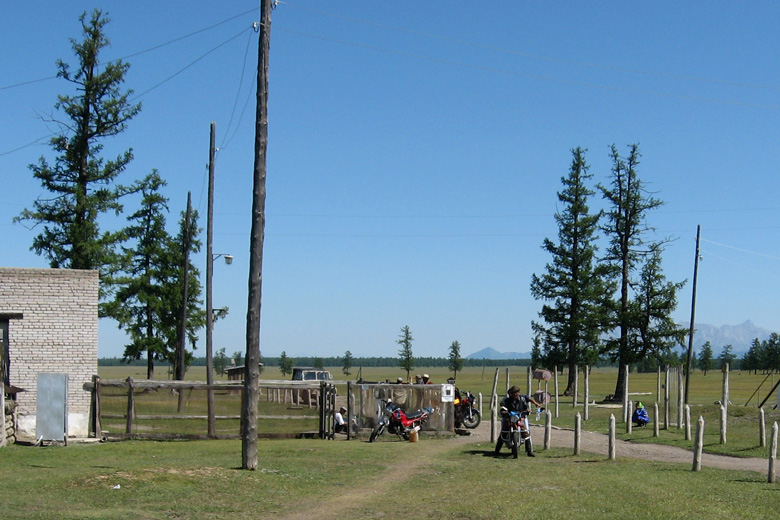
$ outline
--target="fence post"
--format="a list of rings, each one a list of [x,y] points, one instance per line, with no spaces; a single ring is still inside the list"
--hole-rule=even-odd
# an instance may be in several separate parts
[[[554,368],[554,377],[555,405],[555,417],[558,418],[559,416],[559,383],[557,365]]]
[[[667,430],[669,429],[670,415],[670,388],[669,390],[670,382],[670,366],[667,364],[665,372],[664,399],[664,429]]]
[[[589,366],[585,364],[584,369],[584,419],[585,421],[589,420]]]
[[[101,416],[101,401],[100,397],[101,385],[101,378],[97,375],[93,375],[93,404],[94,406],[93,411],[94,415],[93,420],[93,425],[95,437],[99,439],[102,438],[102,427],[100,418]]]
[[[691,440],[691,420],[690,405],[686,404],[685,407],[685,440]]]
[[[575,420],[574,443],[574,455],[580,455],[581,437],[581,416],[578,411],[575,416]]]
[[[759,410],[759,447],[766,447],[766,429],[765,412],[762,406]]]
[[[128,403],[127,407],[126,430],[126,434],[131,434],[132,430],[134,411],[134,385],[132,377],[127,377],[128,391]]]
[[[532,381],[533,371],[533,367],[528,365],[527,370],[527,386],[528,390],[527,395],[532,396],[533,394]]]
[[[683,427],[683,423],[684,391],[684,375],[682,370],[677,366],[678,381],[677,410],[677,428],[679,429]]]
[[[776,462],[778,446],[778,424],[776,421],[773,425],[772,429],[770,445],[769,461],[768,482],[771,483],[776,483],[775,461]]]
[[[346,420],[347,424],[347,440],[351,440],[353,435],[352,421],[354,404],[353,389],[352,387],[353,385],[352,381],[347,381],[347,416]]]
[[[578,395],[579,373],[579,366],[575,364],[574,377],[574,383],[573,402],[572,404],[575,409],[578,405]]]
[[[654,413],[653,420],[654,424],[653,428],[653,437],[659,437],[660,423],[659,410],[659,406],[656,401],[654,404]]]
[[[631,435],[632,431],[633,422],[632,424],[633,405],[633,402],[629,400],[627,406],[627,414],[628,420],[626,420],[626,433]]]
[[[694,444],[694,451],[693,466],[692,471],[701,471],[701,461],[703,446],[704,424],[704,419],[701,415],[697,423],[695,443]]]
[[[720,444],[727,444],[727,413],[725,405],[721,405],[720,410]]]
[[[730,368],[728,363],[725,363],[723,367],[723,375],[722,398],[722,403],[725,408],[728,413],[728,405],[730,397],[729,393],[729,372]]]
[[[627,414],[628,414],[629,401],[629,366],[627,363],[624,367],[624,388],[623,401],[622,420],[625,422],[629,422],[630,418]]]
[[[544,450],[548,450],[550,447],[551,438],[552,418],[551,412],[547,409],[545,412],[545,420],[544,443]]]
[[[616,420],[614,414],[611,414],[609,421],[609,460],[616,461]]]

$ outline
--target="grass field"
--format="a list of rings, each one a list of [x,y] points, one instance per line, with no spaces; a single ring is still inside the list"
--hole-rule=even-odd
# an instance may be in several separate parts
[[[13,446],[0,450],[0,478],[3,483],[2,503],[3,519],[118,519],[122,518],[157,519],[316,518],[320,520],[348,518],[382,519],[408,514],[434,518],[479,520],[528,517],[593,519],[614,518],[658,518],[761,519],[776,518],[780,502],[780,485],[767,483],[765,474],[708,469],[693,473],[689,466],[625,459],[610,461],[595,455],[572,456],[570,450],[540,451],[535,459],[487,456],[492,446],[481,444],[459,444],[450,439],[427,439],[415,444],[397,441],[375,443],[308,440],[260,440],[258,471],[241,471],[241,441],[129,442],[37,448]]]

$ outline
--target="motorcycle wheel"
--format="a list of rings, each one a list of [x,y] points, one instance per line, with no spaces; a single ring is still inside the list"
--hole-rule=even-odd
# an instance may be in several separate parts
[[[368,441],[370,443],[374,442],[379,435],[381,435],[384,429],[384,425],[383,424],[379,424],[373,429]]]
[[[476,428],[480,424],[481,420],[480,414],[478,410],[472,410],[471,417],[464,415],[463,422],[466,428],[472,429]]]
[[[511,449],[513,458],[516,459],[518,458],[518,451],[519,439],[518,441],[519,432],[513,432],[512,434]]]

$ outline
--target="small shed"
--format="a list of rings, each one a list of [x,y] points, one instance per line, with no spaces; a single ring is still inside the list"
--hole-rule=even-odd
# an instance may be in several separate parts
[[[226,368],[226,372],[228,381],[243,381],[245,373],[245,365],[234,365]],[[265,365],[262,363],[258,364],[261,369]]]

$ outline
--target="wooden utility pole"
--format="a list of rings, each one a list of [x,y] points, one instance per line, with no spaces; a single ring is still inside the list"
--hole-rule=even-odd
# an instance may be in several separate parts
[[[696,245],[693,282],[692,287],[692,297],[691,312],[688,347],[685,379],[684,400],[684,404],[689,404],[690,375],[692,366],[693,354],[693,343],[695,319],[695,310],[697,283],[698,264],[700,255],[700,224],[697,228]]]
[[[215,122],[210,123],[210,138],[208,172],[207,231],[207,241],[206,292],[206,349],[207,383],[210,387],[213,383],[213,315],[212,292],[213,262],[213,218],[214,184],[215,136]],[[207,393],[208,427],[208,437],[212,438],[216,436],[214,393],[210,388]]]
[[[259,346],[262,281],[262,270],[265,212],[266,184],[266,161],[268,118],[268,83],[272,0],[261,0],[261,19],[259,31],[256,122],[252,216],[250,238],[250,264],[249,271],[244,390],[242,398],[242,469],[256,470],[258,465],[257,433],[257,406],[259,395],[259,368],[260,350]]]

